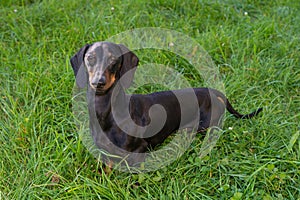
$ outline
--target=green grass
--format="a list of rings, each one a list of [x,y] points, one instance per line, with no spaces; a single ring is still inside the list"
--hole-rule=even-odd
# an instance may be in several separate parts
[[[296,0],[254,1],[223,0],[175,1],[121,1],[47,0],[43,1],[25,0],[19,1],[1,0],[0,7],[0,59],[0,199],[191,199],[300,199],[300,157],[299,116],[300,56],[300,3]],[[163,169],[145,174],[132,174],[116,171],[106,174],[100,163],[89,153],[80,140],[72,113],[72,90],[74,82],[73,72],[69,63],[70,57],[85,43],[104,40],[120,32],[141,27],[160,27],[175,30],[194,38],[210,55],[218,67],[225,85],[226,94],[236,108],[242,112],[248,112],[261,105],[265,109],[260,116],[250,120],[237,120],[227,115],[224,127],[224,132],[213,151],[202,160],[198,158],[201,142],[201,137],[193,142],[190,148],[180,159]],[[182,68],[193,86],[197,86],[197,82],[201,83],[200,76],[194,76],[185,61],[178,61],[183,63]],[[151,57],[158,63],[176,62],[170,55],[163,56]],[[151,51],[137,51],[142,63],[146,63]]]

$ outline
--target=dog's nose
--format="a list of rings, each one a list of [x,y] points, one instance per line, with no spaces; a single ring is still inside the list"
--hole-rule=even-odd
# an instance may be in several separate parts
[[[104,86],[106,84],[106,80],[105,76],[101,76],[101,77],[98,83],[98,86]]]

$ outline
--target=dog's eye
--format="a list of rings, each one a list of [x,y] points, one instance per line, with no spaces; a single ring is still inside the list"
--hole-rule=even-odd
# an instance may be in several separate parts
[[[90,54],[87,58],[87,60],[90,66],[91,65],[92,66],[96,64],[96,57],[91,55]]]
[[[109,68],[110,73],[115,73],[117,71],[118,67],[118,63],[113,63]]]
[[[115,65],[111,67],[110,66],[109,71],[111,73],[115,73],[116,72],[116,68]]]
[[[117,68],[117,66],[115,65],[117,65],[115,61],[114,61],[108,66],[107,70],[111,73],[115,73]]]

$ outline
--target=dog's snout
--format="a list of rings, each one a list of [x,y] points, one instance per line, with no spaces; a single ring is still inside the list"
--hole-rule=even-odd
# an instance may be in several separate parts
[[[105,75],[103,75],[99,78],[100,77],[94,77],[91,82],[91,83],[95,88],[100,87],[101,87],[105,86],[106,82],[106,78]]]
[[[98,83],[99,86],[104,86],[106,83],[106,78],[103,74],[103,77],[102,75]]]

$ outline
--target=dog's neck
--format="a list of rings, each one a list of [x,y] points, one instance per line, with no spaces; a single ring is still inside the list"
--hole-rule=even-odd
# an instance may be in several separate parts
[[[117,115],[122,115],[124,112],[125,114],[124,109],[128,109],[128,98],[125,93],[123,88],[121,86],[115,85],[113,87],[109,89],[106,93],[102,95],[97,95],[93,90],[89,89],[90,94],[90,98],[92,96],[89,101],[90,107],[89,105],[89,110],[90,116],[95,116],[103,130],[105,130],[110,127],[114,122],[114,118],[112,114],[112,106],[118,106],[115,109]],[[94,113],[95,115],[92,114]]]

